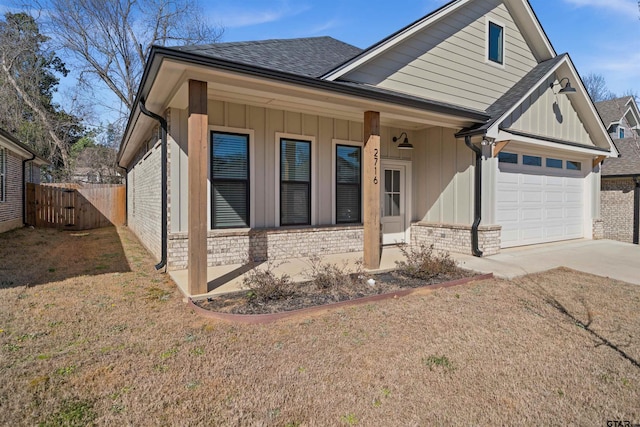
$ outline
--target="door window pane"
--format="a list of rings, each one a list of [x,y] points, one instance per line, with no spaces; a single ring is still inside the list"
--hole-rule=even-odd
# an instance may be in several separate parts
[[[515,153],[504,152],[500,152],[498,155],[498,159],[499,163],[504,163],[517,164],[518,162],[518,155]]]
[[[549,158],[547,158],[546,161],[546,166],[550,168],[557,168],[562,169],[563,167],[563,161],[559,159]]]
[[[570,170],[581,170],[581,162],[575,161],[567,161],[566,164],[567,169]]]
[[[523,165],[534,166],[541,166],[542,162],[541,157],[536,156],[524,155],[523,156]]]

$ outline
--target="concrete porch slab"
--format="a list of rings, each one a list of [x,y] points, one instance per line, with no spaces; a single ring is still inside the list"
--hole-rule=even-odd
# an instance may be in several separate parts
[[[256,268],[262,269],[266,268],[266,263],[255,265],[236,264],[223,266],[207,267],[208,293],[199,295],[188,295],[188,270],[169,271],[171,277],[185,297],[190,297],[197,300],[216,295],[240,291],[243,279],[251,269]],[[309,258],[295,258],[291,259],[273,261],[275,275],[287,274],[296,282],[307,280],[305,273],[310,270],[311,266]],[[346,264],[351,270],[355,270],[357,262],[362,260],[362,252],[351,252],[353,253],[335,254],[322,256],[322,263],[328,263],[340,266]],[[405,259],[397,246],[384,246],[379,269],[370,271],[380,272],[395,269],[395,262]]]

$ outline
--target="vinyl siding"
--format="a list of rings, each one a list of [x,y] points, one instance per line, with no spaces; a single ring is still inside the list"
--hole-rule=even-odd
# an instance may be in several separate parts
[[[433,223],[468,225],[472,224],[473,164],[473,152],[460,140],[456,140],[454,135],[455,131],[451,129],[436,127],[416,133],[413,154],[413,199],[414,197],[412,220]]]
[[[472,2],[445,18],[348,74],[343,78],[427,98],[484,110],[516,83],[538,63],[504,4],[498,0]],[[504,68],[486,62],[486,16],[505,26],[505,41]]]
[[[556,86],[552,89],[549,84],[558,82],[555,77],[551,77],[541,84],[538,89],[521,104],[500,126],[504,128],[513,129],[532,134],[575,142],[585,145],[595,146],[572,104],[570,95],[557,94],[561,87]]]

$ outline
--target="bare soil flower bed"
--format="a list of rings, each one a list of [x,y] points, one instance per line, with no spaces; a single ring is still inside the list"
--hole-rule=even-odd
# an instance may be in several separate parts
[[[252,293],[248,290],[217,296],[194,302],[198,307],[217,312],[236,314],[269,314],[296,310],[388,293],[405,289],[415,288],[443,283],[463,278],[474,276],[477,273],[457,268],[445,274],[438,274],[434,277],[427,279],[420,279],[406,276],[396,271],[366,275],[353,273],[351,281],[329,289],[320,288],[313,280],[295,284],[292,294],[285,298],[271,299],[264,301],[251,297]],[[368,283],[369,278],[375,280],[375,284],[372,285]]]

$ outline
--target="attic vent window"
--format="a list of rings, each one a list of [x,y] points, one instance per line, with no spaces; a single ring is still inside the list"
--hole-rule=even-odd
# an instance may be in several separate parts
[[[493,62],[502,65],[504,64],[504,27],[493,22],[489,21],[488,26],[488,59]]]

